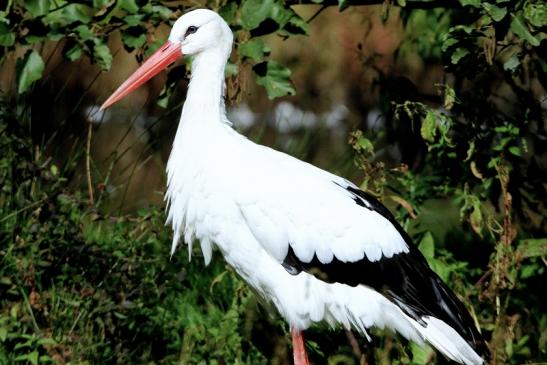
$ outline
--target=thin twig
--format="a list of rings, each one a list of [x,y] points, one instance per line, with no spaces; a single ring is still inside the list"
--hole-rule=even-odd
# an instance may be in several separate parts
[[[92,182],[91,176],[90,161],[91,158],[90,155],[92,133],[92,129],[93,127],[92,123],[89,119],[88,122],[88,129],[86,147],[86,168],[88,188],[89,195],[90,205],[94,205],[94,198]]]
[[[329,6],[324,5],[319,9],[305,22],[309,24],[312,20],[313,20],[324,10]]]

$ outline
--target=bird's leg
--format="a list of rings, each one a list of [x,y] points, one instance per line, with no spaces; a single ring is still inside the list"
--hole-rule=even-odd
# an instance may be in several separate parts
[[[294,365],[309,365],[307,354],[305,348],[303,334],[299,329],[291,328],[292,341],[293,345],[293,353]]]

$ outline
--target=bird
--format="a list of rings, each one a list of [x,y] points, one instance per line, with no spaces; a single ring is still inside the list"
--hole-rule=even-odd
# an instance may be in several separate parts
[[[227,117],[225,105],[225,67],[233,47],[233,34],[228,24],[215,11],[197,8],[186,13],[175,21],[167,41],[134,72],[101,106],[103,110],[122,99],[175,61],[185,56],[191,56],[191,74],[186,97],[166,168],[167,186],[165,198],[167,203],[167,222],[173,229],[172,255],[181,239],[187,246],[191,255],[193,242],[199,242],[205,263],[210,264],[214,248],[221,252],[225,260],[262,299],[271,304],[289,324],[295,365],[309,365],[303,331],[318,323],[326,323],[329,327],[356,331],[370,342],[370,328],[389,329],[421,345],[428,343],[450,360],[467,365],[483,364],[485,358],[484,341],[466,307],[430,267],[409,236],[386,207],[372,195],[348,180],[268,147],[255,143],[236,131]]]

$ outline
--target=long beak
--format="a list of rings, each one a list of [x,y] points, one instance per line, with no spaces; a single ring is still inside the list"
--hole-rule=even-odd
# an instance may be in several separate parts
[[[100,110],[104,110],[123,98],[146,82],[175,61],[183,56],[180,45],[167,40],[167,42],[163,45],[151,56],[125,81],[101,106]]]

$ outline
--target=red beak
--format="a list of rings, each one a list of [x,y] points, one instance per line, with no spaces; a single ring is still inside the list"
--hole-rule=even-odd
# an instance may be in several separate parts
[[[183,56],[180,45],[169,41],[164,44],[138,68],[102,105],[100,109],[103,110],[120,100],[136,89],[175,61]]]

